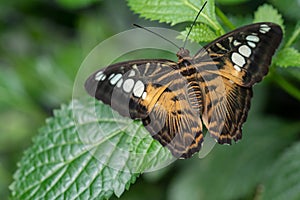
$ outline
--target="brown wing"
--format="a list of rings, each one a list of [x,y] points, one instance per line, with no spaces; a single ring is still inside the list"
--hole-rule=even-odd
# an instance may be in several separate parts
[[[141,119],[151,135],[163,145],[168,147],[173,155],[177,157],[189,157],[195,152],[200,151],[202,140],[202,123],[199,116],[202,108],[201,95],[195,81],[189,81],[181,74],[177,63],[167,60],[136,60],[134,61],[119,63],[98,71],[91,75],[86,82],[85,86],[89,94],[109,105],[121,115],[135,119]]]
[[[176,79],[169,84],[167,88],[163,86],[163,91],[149,110],[151,110],[147,118],[142,120],[145,127],[151,133],[152,137],[159,141],[162,145],[167,147],[175,157],[188,158],[194,153],[199,151],[203,140],[202,129],[202,123],[200,117],[200,109],[198,109],[202,104],[199,99],[195,100],[196,96],[192,86],[190,84],[185,83],[184,78]],[[151,87],[146,90],[151,94]],[[158,89],[154,87],[153,91],[158,91]]]
[[[242,136],[242,125],[246,120],[248,111],[250,108],[250,102],[252,95],[252,85],[261,80],[267,74],[271,59],[276,49],[279,45],[282,37],[282,30],[278,25],[271,23],[256,23],[235,30],[217,39],[206,46],[196,54],[193,58],[194,65],[197,67],[199,84],[201,86],[204,98],[204,109],[202,119],[209,132],[221,144],[225,143],[230,144],[232,140],[238,141]]]
[[[216,76],[210,80],[205,82],[204,109],[202,119],[210,134],[221,144],[225,143],[230,145],[232,140],[236,141],[242,138],[242,125],[246,120],[248,112],[250,108],[250,102],[252,95],[252,88],[242,87],[238,85],[232,81],[226,78]]]
[[[151,60],[153,59],[147,59],[143,60],[136,60],[118,63],[97,71],[88,78],[85,83],[85,88],[90,95],[110,106],[120,114],[123,116],[129,117],[133,119],[141,119],[148,115],[148,111],[149,103],[154,102],[159,96],[156,95],[163,91],[156,90],[155,93],[150,93],[144,90],[147,87],[157,83],[161,85],[169,83],[175,70],[172,68],[176,67],[177,63],[163,59]],[[147,96],[147,99],[152,98],[151,102],[143,101]]]

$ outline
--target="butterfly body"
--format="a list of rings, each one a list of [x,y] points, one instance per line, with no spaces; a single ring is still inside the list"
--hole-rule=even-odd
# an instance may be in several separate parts
[[[141,119],[144,125],[151,135],[163,145],[168,147],[174,156],[178,157],[187,158],[200,150],[203,141],[202,122],[211,134],[220,144],[226,143],[230,145],[232,140],[237,141],[242,137],[242,125],[245,121],[249,110],[253,84],[260,81],[267,74],[271,59],[282,38],[282,32],[279,26],[271,23],[257,23],[240,28],[223,36],[202,48],[192,57],[187,49],[181,48],[177,54],[178,62],[162,59],[153,59],[135,60],[114,64],[96,72],[87,79],[85,87],[89,94],[109,105],[122,115],[134,119]]]

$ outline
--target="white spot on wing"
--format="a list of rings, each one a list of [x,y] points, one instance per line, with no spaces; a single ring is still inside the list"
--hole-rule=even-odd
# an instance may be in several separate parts
[[[236,46],[240,45],[242,43],[236,40],[234,40],[233,45]]]
[[[263,29],[261,29],[258,31],[264,34],[268,32],[267,31]]]
[[[131,92],[132,89],[134,85],[134,80],[132,79],[126,79],[123,84],[123,90],[127,93]]]
[[[235,65],[234,64],[234,69],[238,71],[239,72],[241,72],[241,68],[239,66]]]
[[[234,63],[240,67],[243,67],[246,62],[243,56],[242,56],[238,53],[234,52],[231,57],[231,58]]]
[[[247,45],[243,45],[241,46],[240,46],[238,50],[240,54],[246,57],[249,57],[251,54],[251,50]]]
[[[110,75],[108,79],[110,80],[111,79],[116,75],[114,73]]]
[[[130,70],[128,77],[132,77],[135,76],[135,70]]]
[[[246,40],[253,42],[259,42],[259,40],[260,40],[258,36],[252,35],[248,35],[246,38]]]
[[[133,95],[137,97],[141,97],[144,91],[145,87],[142,81],[138,80],[135,84],[133,90]]]
[[[105,80],[107,76],[104,74],[103,73],[100,80],[103,81]]]
[[[216,43],[216,46],[220,49],[224,51],[226,51],[228,50],[219,43]]]
[[[143,92],[142,97],[143,101],[147,96],[147,92]]]
[[[132,68],[137,70],[137,65],[135,63],[132,67]]]
[[[122,74],[116,74],[110,81],[111,85],[115,85],[120,79],[122,76]]]
[[[252,42],[247,42],[250,47],[255,48],[256,46],[256,44]]]
[[[260,27],[260,30],[259,31],[264,34],[268,32],[271,28],[266,24],[262,24]]]
[[[123,82],[123,79],[122,78],[118,81],[116,86],[119,88],[120,88]]]
[[[148,72],[150,65],[149,61],[147,64],[146,62],[144,74],[148,74],[146,73]]]
[[[103,75],[103,71],[99,71],[95,76],[95,78],[94,78],[96,81],[100,81],[103,77],[104,73]]]

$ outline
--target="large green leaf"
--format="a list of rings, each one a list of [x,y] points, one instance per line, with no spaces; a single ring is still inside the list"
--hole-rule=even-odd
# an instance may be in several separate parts
[[[34,143],[32,147],[28,149],[19,164],[19,168],[14,176],[14,182],[11,186],[12,194],[12,199],[73,199],[77,198],[82,199],[107,199],[113,194],[120,196],[135,180],[140,173],[165,164],[173,159],[168,150],[152,139],[150,135],[140,123],[121,117],[110,109],[109,107],[92,99],[88,101],[79,101],[75,100],[72,104],[65,106],[54,112],[54,117],[48,120],[45,127],[42,128],[39,135],[34,139]]]
[[[298,142],[293,145],[293,146],[286,150],[271,168],[269,172],[269,176],[264,182],[264,191],[261,199],[287,199],[291,200],[296,199],[294,200],[300,199],[300,162],[299,158],[300,152],[300,143]]]
[[[193,21],[203,4],[204,4],[205,0],[181,0],[177,1],[169,0],[128,0],[128,4],[133,11],[148,19],[154,20],[158,20],[161,22],[171,23],[171,26],[182,22]],[[208,25],[215,30],[219,31],[221,26],[219,24],[216,18],[215,11],[215,4],[214,0],[209,0],[203,11],[202,11],[198,20]]]

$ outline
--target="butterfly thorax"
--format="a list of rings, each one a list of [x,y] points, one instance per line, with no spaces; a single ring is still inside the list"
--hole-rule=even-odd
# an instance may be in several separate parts
[[[177,53],[176,56],[178,57],[179,61],[179,63],[182,59],[189,58],[190,57],[190,53],[189,50],[188,50],[183,47],[181,47]]]

